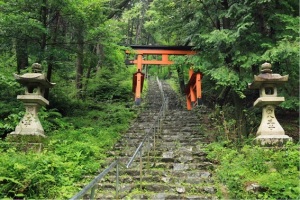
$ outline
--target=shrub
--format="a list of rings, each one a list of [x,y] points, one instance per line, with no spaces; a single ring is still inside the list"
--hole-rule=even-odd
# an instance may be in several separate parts
[[[207,146],[208,157],[211,159],[216,160],[220,163],[216,170],[218,179],[221,183],[227,186],[231,198],[238,199],[252,198],[265,199],[297,199],[300,194],[298,176],[299,178],[299,145],[289,143],[283,148],[276,149],[268,148],[263,148],[256,146],[252,146],[246,145],[240,149],[233,147],[228,147],[228,143],[213,143]],[[247,191],[246,188],[250,183],[254,183],[258,184],[260,189],[257,191]]]

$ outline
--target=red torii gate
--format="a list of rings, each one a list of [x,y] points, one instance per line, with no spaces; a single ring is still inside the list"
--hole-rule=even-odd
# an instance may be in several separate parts
[[[135,102],[138,106],[141,101],[141,95],[143,87],[144,77],[144,73],[142,73],[142,67],[144,64],[151,65],[170,65],[175,63],[169,59],[169,55],[195,55],[197,51],[193,51],[191,46],[152,46],[142,45],[132,45],[131,47],[136,55],[137,55],[135,60],[126,60],[126,64],[133,64],[137,65],[137,72],[133,74],[133,91],[135,95]],[[201,97],[201,81],[202,75],[200,72],[194,73],[191,68],[189,72],[190,74],[190,79],[186,88],[187,102],[187,109],[190,110],[192,109],[192,103],[196,103],[200,101]],[[161,55],[161,60],[145,60],[144,55]],[[132,54],[132,51],[126,50],[126,54]],[[197,97],[197,102],[196,100]]]

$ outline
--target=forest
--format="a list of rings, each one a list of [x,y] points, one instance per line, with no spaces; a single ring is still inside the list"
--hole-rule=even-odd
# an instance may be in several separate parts
[[[171,57],[175,64],[167,67],[161,68],[155,66],[149,67],[147,73],[170,82],[180,97],[184,98],[184,88],[188,80],[188,71],[190,67],[203,73],[202,88],[203,104],[215,111],[211,115],[214,120],[213,125],[216,131],[210,133],[211,144],[208,148],[209,155],[220,164],[219,181],[228,186],[229,198],[290,199],[296,199],[300,197],[299,178],[299,75],[299,1],[289,0],[149,0],[0,0],[0,181],[0,199],[62,199],[69,198],[79,190],[82,184],[90,180],[89,175],[99,173],[109,151],[138,115],[142,108],[134,105],[132,89],[132,74],[136,72],[136,66],[124,64],[127,57],[125,53],[133,45],[192,46],[198,54],[191,56],[183,56]],[[252,83],[254,75],[258,75],[264,62],[271,62],[273,73],[289,76],[288,82],[281,86],[278,92],[286,100],[276,109],[278,120],[292,140],[282,151],[264,150],[258,147],[252,148],[250,141],[254,138],[261,119],[261,110],[252,106],[259,95],[258,91],[248,89],[248,83]],[[32,63],[40,63],[44,74],[50,82],[56,83],[55,87],[46,90],[44,96],[51,104],[40,110],[39,117],[45,130],[46,138],[20,138],[16,141],[10,141],[9,133],[13,131],[25,113],[24,105],[17,99],[17,95],[24,93],[24,89],[14,78],[14,74],[23,74],[31,71]],[[255,176],[237,164],[247,158],[256,178],[271,189],[258,196],[243,196],[241,179],[237,178],[241,172],[246,181]],[[41,152],[21,152],[14,142],[42,143],[43,147]],[[276,171],[271,177],[265,174],[266,169],[258,167],[266,157],[274,159]],[[147,94],[147,80],[145,81],[143,95]],[[236,168],[235,175],[227,169]],[[220,199],[225,198],[220,193]],[[255,159],[252,154],[258,155]]]

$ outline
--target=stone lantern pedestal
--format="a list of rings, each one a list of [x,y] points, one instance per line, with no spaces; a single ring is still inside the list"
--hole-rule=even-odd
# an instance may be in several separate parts
[[[260,97],[254,102],[254,107],[262,107],[262,120],[257,132],[256,143],[257,143],[263,146],[271,146],[283,144],[293,139],[286,135],[285,136],[285,131],[281,126],[276,118],[275,114],[275,110],[276,106],[285,101],[284,97],[278,97],[277,91],[277,87],[281,85],[288,80],[288,75],[284,76],[277,74],[273,74],[271,68],[271,64],[265,62],[262,66],[262,71],[258,76],[254,75],[254,81],[247,86],[251,89],[259,89],[260,93]]]
[[[16,81],[23,85],[25,88],[25,95],[17,95],[17,99],[23,102],[25,107],[26,111],[24,116],[16,127],[14,132],[10,133],[13,135],[29,135],[40,136],[45,137],[43,128],[38,117],[38,112],[40,107],[44,106],[49,105],[49,101],[43,97],[45,89],[52,87],[56,84],[48,82],[44,74],[40,73],[41,66],[39,64],[35,63],[33,66],[34,73],[25,73],[24,75],[20,75],[14,74]]]

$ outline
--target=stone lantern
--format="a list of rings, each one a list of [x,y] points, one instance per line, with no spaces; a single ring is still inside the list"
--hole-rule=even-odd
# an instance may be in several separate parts
[[[256,142],[263,146],[268,146],[284,144],[288,141],[293,140],[289,136],[285,135],[285,132],[277,120],[275,116],[275,107],[281,103],[285,101],[284,97],[278,97],[277,87],[288,81],[288,75],[282,76],[279,74],[273,74],[271,68],[271,63],[263,63],[262,66],[261,74],[257,75],[259,76],[254,75],[254,81],[248,85],[249,89],[259,89],[260,96],[254,103],[254,107],[262,107],[262,120],[257,132]]]
[[[42,74],[41,65],[35,62],[32,66],[32,73],[27,73],[20,75],[14,74],[15,80],[25,87],[25,95],[17,95],[17,99],[23,102],[26,109],[25,115],[24,116],[16,127],[14,132],[10,133],[13,135],[29,135],[40,136],[45,137],[43,128],[38,117],[38,112],[41,106],[49,105],[49,101],[44,98],[44,92],[46,88],[52,88],[55,84],[48,81],[44,74]]]

